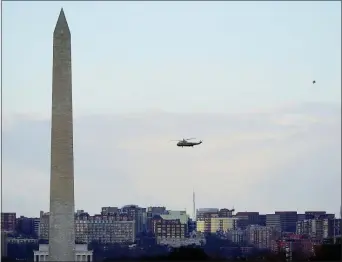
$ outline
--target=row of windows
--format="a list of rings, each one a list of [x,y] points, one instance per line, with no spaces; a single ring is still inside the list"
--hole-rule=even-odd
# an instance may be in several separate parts
[[[178,229],[170,228],[158,228],[155,230],[159,232],[160,231],[185,231],[185,229],[183,228],[176,228]]]
[[[157,232],[157,234],[175,234],[184,235],[184,234],[183,230],[182,232],[167,232],[163,231],[161,232]]]
[[[115,223],[116,221],[116,223],[120,222],[118,223],[126,222],[130,222],[130,223],[134,221],[134,220],[126,218],[119,218],[121,219],[116,219],[100,220],[75,220],[75,222],[80,224],[89,223]]]
[[[163,235],[162,236],[158,236],[158,237],[163,239],[170,238],[175,238],[180,239],[185,237],[183,236],[171,236],[173,237],[169,236]]]
[[[179,225],[155,225],[158,227],[162,227],[163,228],[168,227],[166,228],[173,227],[179,228],[182,227],[180,226],[185,227],[185,225],[181,225],[177,224]]]
[[[114,235],[133,234],[133,231],[128,231],[116,232],[100,231],[90,231],[86,232],[77,232],[75,233],[84,234],[99,234],[110,235]]]
[[[100,231],[111,230],[119,230],[117,231],[123,230],[127,231],[128,230],[133,230],[134,227],[122,227],[110,226],[108,227],[75,227],[75,229],[84,230],[96,230]]]

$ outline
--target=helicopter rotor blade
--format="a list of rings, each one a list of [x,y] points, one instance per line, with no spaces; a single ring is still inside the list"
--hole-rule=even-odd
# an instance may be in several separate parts
[[[188,140],[192,140],[197,138],[189,138],[187,139],[183,139],[187,141]]]

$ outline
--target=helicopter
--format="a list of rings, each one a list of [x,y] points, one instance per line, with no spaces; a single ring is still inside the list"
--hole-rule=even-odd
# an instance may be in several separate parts
[[[312,83],[315,84],[316,82],[314,79]]]
[[[200,140],[199,142],[188,142],[188,140],[196,139],[194,138],[187,138],[189,139],[177,140],[170,140],[173,141],[178,141],[177,146],[180,147],[192,147],[198,145],[199,145],[204,141]]]

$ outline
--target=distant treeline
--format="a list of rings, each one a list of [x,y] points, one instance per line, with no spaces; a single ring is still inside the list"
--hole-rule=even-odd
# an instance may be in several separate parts
[[[94,251],[94,262],[125,261],[192,261],[242,261],[246,260],[251,261],[286,261],[286,257],[284,252],[276,254],[266,251],[256,250],[246,258],[242,253],[238,251],[228,254],[218,245],[215,249],[213,245],[209,250],[208,247],[201,248],[193,246],[177,248],[168,251],[167,248],[159,246],[152,248],[143,253],[138,252],[124,248],[116,247],[108,252],[101,252],[100,246],[94,245],[91,249]],[[292,253],[292,261],[341,261],[341,244],[326,244],[315,247],[315,256],[310,258],[298,251]],[[11,244],[9,250],[14,255],[9,257],[2,257],[1,261],[15,261],[19,260],[26,261],[33,261],[33,246],[19,245],[15,245]]]
[[[173,261],[177,260],[194,261],[210,261],[213,259],[210,259],[208,255],[204,252],[204,250],[200,248],[190,247],[180,247],[182,248],[173,249],[170,253],[166,255],[152,256],[144,256],[139,258],[131,259],[133,258],[122,257],[113,259],[109,258],[104,259],[104,262],[115,261]]]
[[[134,259],[126,257],[114,258],[107,258],[103,260],[104,262],[117,261],[182,261],[246,261],[244,260],[253,261],[286,261],[286,257],[284,253],[276,254],[269,252],[264,252],[256,253],[248,258],[240,257],[236,257],[229,259],[218,256],[214,258],[207,255],[203,249],[194,247],[182,247],[172,250],[168,255],[152,256],[146,256]],[[292,261],[341,261],[341,244],[330,244],[328,245],[317,246],[315,252],[315,256],[310,258],[306,257],[299,252],[292,252]]]

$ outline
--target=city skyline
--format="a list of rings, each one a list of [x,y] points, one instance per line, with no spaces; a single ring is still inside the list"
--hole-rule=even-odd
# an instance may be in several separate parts
[[[271,210],[324,210],[336,214],[340,214],[341,176],[341,114],[340,13],[336,3],[292,3],[230,4],[176,3],[147,3],[142,14],[142,4],[111,3],[99,9],[96,20],[85,19],[93,11],[94,5],[69,3],[63,4],[73,35],[73,47],[75,130],[75,186],[76,207],[94,212],[99,203],[109,206],[130,203],[146,206],[163,204],[171,209],[186,209],[190,214],[192,209],[192,191],[195,187],[197,207],[234,207],[240,211]],[[4,28],[3,93],[3,205],[4,211],[18,210],[30,216],[42,210],[48,210],[49,152],[51,53],[51,30],[62,3],[55,2],[48,5],[41,3],[5,3],[3,13]],[[180,149],[167,141],[193,136],[204,141],[200,148]],[[22,51],[33,55],[43,52],[38,58],[22,60]],[[139,24],[123,22],[135,16],[141,20]],[[184,11],[193,10],[188,22]],[[254,19],[254,23],[253,32],[246,27]],[[159,18],[157,25],[151,28],[153,18]],[[118,17],[110,12],[126,14]],[[96,36],[91,38],[85,28]],[[228,10],[238,15],[227,15]],[[135,41],[142,36],[145,41]],[[257,7],[260,13],[252,13]],[[18,71],[23,77],[15,77]]]
[[[86,214],[90,216],[102,216],[101,212],[101,208],[118,208],[118,210],[122,210],[126,206],[132,206],[130,205],[136,206],[139,208],[143,208],[145,209],[158,207],[159,208],[165,208],[166,212],[185,212],[188,217],[193,221],[197,220],[186,210],[172,210],[165,206],[150,206],[142,207],[137,205],[131,204],[122,206],[101,206],[95,213],[91,213],[83,209],[79,209],[75,208],[75,215],[77,216],[80,214]],[[244,213],[246,212],[251,213],[256,212],[260,215],[273,215],[277,212],[297,212],[297,215],[302,215],[307,213],[316,212],[325,212],[325,215],[331,215],[331,214],[335,215],[335,219],[342,219],[341,214],[336,214],[330,213],[325,210],[305,210],[302,212],[293,209],[285,210],[275,210],[267,213],[256,210],[251,211],[241,210],[237,210],[233,209],[236,210],[232,212],[232,217],[235,217],[237,213]],[[24,214],[21,214],[15,211],[5,212],[1,213],[16,214],[16,218],[39,218],[42,213],[44,215],[49,214],[49,210],[40,210],[38,215],[34,216],[28,216]],[[224,209],[231,210],[226,207],[200,207],[196,209],[196,212],[205,210],[209,209],[214,211],[214,209],[218,211]]]
[[[74,217],[75,227],[76,261],[103,261],[103,257],[119,258],[119,262],[123,260],[123,251],[125,257],[135,258],[153,254],[158,249],[167,255],[171,248],[184,248],[195,245],[198,249],[212,257],[214,253],[223,257],[239,256],[243,255],[251,257],[259,251],[270,252],[279,257],[285,253],[298,259],[298,253],[307,258],[312,257],[319,257],[317,250],[327,246],[335,246],[337,252],[336,257],[340,254],[341,232],[341,219],[337,219],[333,214],[328,214],[324,211],[313,210],[300,214],[292,211],[278,212],[271,214],[259,214],[259,212],[235,212],[231,209],[206,208],[198,210],[195,221],[191,220],[184,211],[168,210],[164,207],[153,207],[145,208],[134,205],[126,205],[122,208],[114,207],[101,207],[101,214],[91,215],[84,210],[77,210]],[[2,221],[1,225],[2,235],[2,254],[14,260],[32,258],[32,252],[36,261],[47,261],[47,246],[51,244],[49,229],[50,213],[41,211],[39,218],[17,217],[15,213],[1,213]],[[221,252],[223,248],[230,250],[229,254]],[[83,258],[88,255],[88,259]]]

